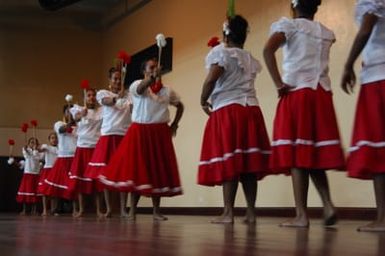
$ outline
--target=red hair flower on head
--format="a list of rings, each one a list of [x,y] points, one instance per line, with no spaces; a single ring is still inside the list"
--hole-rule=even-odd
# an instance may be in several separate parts
[[[15,145],[15,141],[13,139],[9,139],[8,142],[9,145],[11,146]]]
[[[208,41],[207,46],[212,47],[212,48],[220,44],[219,38],[215,36],[216,37],[213,37]]]

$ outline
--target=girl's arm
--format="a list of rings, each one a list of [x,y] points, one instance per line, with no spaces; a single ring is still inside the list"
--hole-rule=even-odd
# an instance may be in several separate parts
[[[136,92],[137,94],[141,95],[145,92],[147,88],[151,86],[156,80],[153,76],[148,76],[150,77],[145,77],[140,83],[137,87]]]
[[[220,66],[217,64],[213,64],[210,68],[209,72],[203,84],[200,103],[204,112],[209,115],[210,115],[211,111],[210,110],[211,106],[208,102],[208,100],[213,91],[215,87],[216,81],[221,77],[224,72],[224,68]]]
[[[172,135],[175,136],[177,131],[179,122],[182,117],[184,110],[184,106],[182,102],[178,102],[178,103],[174,105],[177,108],[175,116],[173,121],[170,126],[172,131]]]
[[[268,40],[263,50],[264,58],[266,65],[280,96],[286,94],[289,88],[288,86],[284,85],[283,81],[282,81],[281,77],[277,64],[276,56],[275,55],[276,51],[280,48],[280,46],[286,42],[286,38],[284,33],[280,32],[281,33],[276,33],[272,34],[270,38]]]
[[[342,89],[349,95],[353,90],[354,86],[356,82],[356,78],[353,67],[356,60],[364,48],[366,44],[370,37],[374,27],[378,20],[378,18],[376,15],[367,13],[363,17],[362,23],[353,43],[349,56],[347,60],[342,78],[341,85]]]

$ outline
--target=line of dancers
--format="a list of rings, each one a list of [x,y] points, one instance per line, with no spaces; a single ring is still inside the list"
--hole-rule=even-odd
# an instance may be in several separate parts
[[[270,143],[254,85],[255,79],[262,69],[261,63],[243,48],[249,28],[247,20],[239,15],[229,15],[223,26],[223,42],[211,49],[206,58],[208,73],[203,85],[201,96],[201,107],[209,117],[204,132],[198,174],[198,184],[206,186],[222,185],[223,189],[224,210],[222,215],[212,221],[216,223],[234,223],[233,208],[239,181],[242,185],[247,203],[245,222],[255,224],[255,205],[257,193],[257,182],[268,175],[277,174],[291,175],[296,209],[296,217],[280,225],[284,227],[308,227],[307,202],[309,177],[313,182],[324,204],[324,226],[336,224],[337,214],[330,195],[326,170],[347,170],[350,177],[373,180],[377,207],[377,218],[374,222],[359,228],[360,231],[385,231],[385,71],[385,0],[357,0],[356,17],[359,29],[346,62],[341,84],[342,90],[351,93],[357,80],[353,70],[354,63],[362,51],[363,59],[360,94],[358,100],[351,144],[347,161],[344,156],[332,99],[331,82],[328,74],[330,48],[336,40],[333,31],[313,19],[322,0],[290,0],[294,18],[282,18],[272,24],[269,37],[263,51],[265,63],[278,93],[279,100],[274,121],[272,139]],[[47,215],[47,198],[52,198],[52,210],[57,203],[57,198],[76,199],[74,217],[81,217],[84,212],[83,194],[94,194],[96,198],[96,210],[99,217],[111,217],[110,191],[120,192],[121,216],[134,220],[140,195],[152,197],[154,220],[166,220],[159,210],[161,197],[180,195],[182,191],[174,149],[171,138],[175,135],[183,112],[183,105],[178,95],[170,88],[162,85],[159,66],[156,59],[148,59],[142,65],[143,79],[136,81],[126,90],[122,87],[120,70],[113,68],[109,71],[109,90],[87,90],[85,106],[64,106],[64,121],[58,121],[55,125],[55,133],[49,136],[49,145],[40,145],[33,137],[23,151],[25,162],[25,171],[18,195],[18,202],[30,203],[37,199],[29,189],[33,184],[37,183],[37,194],[43,194],[43,215]],[[45,152],[45,165],[38,179],[38,154]],[[276,52],[283,47],[282,74],[278,68]],[[169,105],[176,107],[176,114],[170,122]],[[127,193],[130,193],[130,212],[125,213]],[[102,192],[107,210],[102,214],[101,207]]]

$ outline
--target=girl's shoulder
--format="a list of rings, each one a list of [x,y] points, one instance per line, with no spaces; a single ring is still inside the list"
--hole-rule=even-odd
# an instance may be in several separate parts
[[[363,16],[368,13],[373,14],[380,18],[385,18],[385,0],[358,0],[356,6],[356,11],[355,15],[357,22],[361,23]]]

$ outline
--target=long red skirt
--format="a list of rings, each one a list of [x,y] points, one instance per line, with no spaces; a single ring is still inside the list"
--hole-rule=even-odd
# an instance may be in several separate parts
[[[286,95],[281,98],[277,107],[273,130],[272,154],[270,160],[270,167],[274,173],[279,173],[290,174],[291,168],[295,168],[313,170],[344,169],[345,163],[335,112],[332,100],[332,93],[325,90],[320,86],[315,90],[308,88],[297,90]]]
[[[49,172],[53,169],[51,168],[44,168],[40,171],[39,178],[39,179],[37,191],[38,196],[42,196],[43,195],[44,183],[45,183],[44,181],[48,176]]]
[[[68,189],[69,180],[69,176],[68,174],[72,163],[73,157],[58,157],[55,162],[55,163],[44,182],[42,190],[42,194],[48,196],[57,197],[67,199],[73,199],[73,196]]]
[[[385,80],[361,86],[360,92],[357,104],[353,133],[347,167],[349,176],[351,177],[363,179],[372,179],[374,175],[385,173]]]
[[[75,153],[73,161],[70,169],[69,176],[68,190],[73,194],[78,195],[79,193],[86,194],[91,194],[93,191],[93,180],[90,178],[86,178],[84,175],[94,151],[94,148],[85,148],[77,147]]]
[[[156,124],[143,124],[133,123],[129,128],[124,138],[112,158],[107,168],[103,169],[99,179],[108,189],[120,191],[133,192],[147,196],[174,196],[182,193],[177,163],[171,136],[171,131],[169,127],[166,123]]]
[[[198,184],[207,186],[220,185],[225,181],[230,181],[238,178],[243,174],[255,174],[257,179],[261,179],[268,174],[268,160],[271,152],[269,140],[261,110],[258,106],[244,106],[237,104],[232,104],[211,113],[205,128],[201,152],[198,175]]]
[[[39,174],[24,173],[17,193],[16,200],[19,203],[35,203],[39,201],[39,198],[37,193],[39,178]]]

